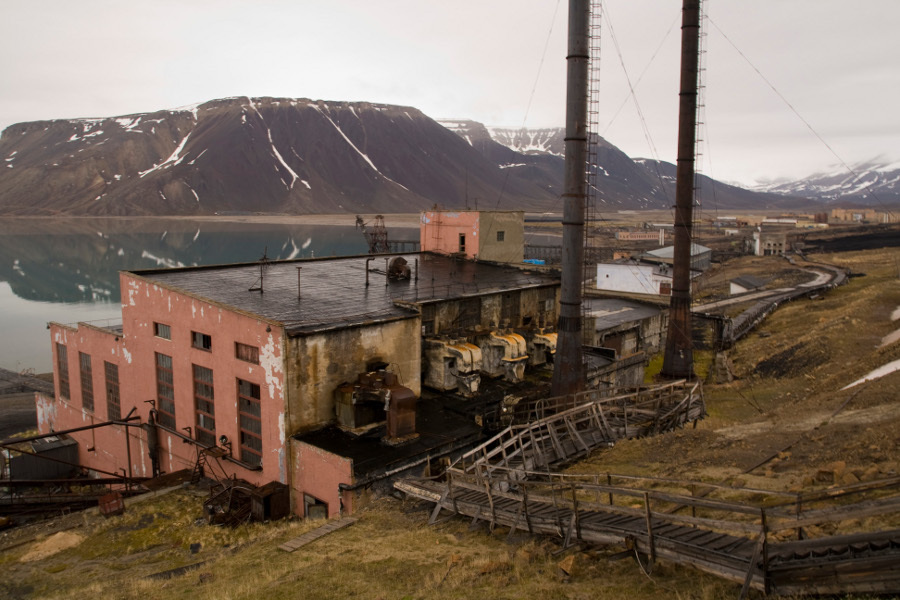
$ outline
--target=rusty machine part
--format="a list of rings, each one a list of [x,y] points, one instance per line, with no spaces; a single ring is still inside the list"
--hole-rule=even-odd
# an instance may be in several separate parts
[[[355,432],[363,432],[386,421],[387,428],[386,441],[395,443],[399,440],[406,440],[415,437],[415,409],[417,398],[410,388],[400,385],[396,375],[382,369],[359,374],[356,382],[343,384],[336,389],[336,411],[339,424],[343,427]]]

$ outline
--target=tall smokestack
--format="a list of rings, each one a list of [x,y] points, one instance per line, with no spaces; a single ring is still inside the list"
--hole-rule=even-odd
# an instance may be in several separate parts
[[[581,305],[584,253],[584,217],[587,187],[586,182],[588,75],[590,53],[589,40],[590,5],[588,0],[570,0],[568,23],[567,88],[563,228],[560,310],[558,325],[558,343],[551,389],[554,396],[570,395],[583,390],[585,377],[582,350],[582,324]]]
[[[661,373],[664,377],[676,379],[693,377],[692,341],[691,336],[691,279],[692,237],[691,232],[694,189],[697,104],[699,59],[700,0],[683,0],[682,39],[678,146],[676,181],[676,208],[674,226],[675,237],[672,294],[664,360]]]

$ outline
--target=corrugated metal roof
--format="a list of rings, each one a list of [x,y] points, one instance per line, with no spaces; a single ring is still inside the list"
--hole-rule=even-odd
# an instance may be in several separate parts
[[[646,252],[645,254],[661,258],[673,258],[674,254],[674,246],[668,246],[655,250]],[[691,244],[691,255],[696,256],[711,251],[710,248],[697,244]]]
[[[467,261],[429,253],[402,254],[270,262],[264,274],[263,292],[248,290],[259,286],[260,264],[254,263],[159,270],[133,271],[136,275],[196,297],[231,307],[284,325],[290,335],[376,321],[406,318],[416,313],[412,310],[398,305],[394,301],[421,302],[438,299],[481,295],[531,287],[558,285],[558,277],[541,272],[521,270],[515,267]],[[385,258],[404,257],[414,278],[418,259],[418,280],[391,280],[385,285]],[[369,286],[365,287],[366,261],[370,258]],[[301,294],[298,300],[298,268]]]

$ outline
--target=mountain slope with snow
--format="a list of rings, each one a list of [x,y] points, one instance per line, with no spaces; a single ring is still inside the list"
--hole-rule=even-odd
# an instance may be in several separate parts
[[[191,107],[115,118],[60,120],[16,124],[5,129],[0,140],[0,213],[27,215],[85,214],[96,215],[181,215],[232,212],[295,213],[360,212],[413,212],[439,204],[450,207],[464,206],[466,197],[490,198],[495,207],[543,210],[556,201],[557,194],[506,172],[415,108],[377,104],[246,97],[215,100]]]
[[[830,204],[858,204],[875,205],[882,204],[895,205],[900,203],[900,162],[889,162],[874,160],[853,166],[851,172],[846,169],[836,167],[833,172],[815,174],[801,180],[784,183],[777,183],[759,186],[758,190],[779,194],[812,198]]]

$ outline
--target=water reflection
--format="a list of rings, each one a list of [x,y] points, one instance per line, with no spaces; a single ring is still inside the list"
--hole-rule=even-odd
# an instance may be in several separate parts
[[[312,225],[249,223],[172,219],[5,219],[0,225],[0,283],[0,304],[3,308],[0,323],[3,342],[0,346],[0,366],[17,370],[33,368],[39,371],[49,370],[50,342],[45,330],[47,321],[74,322],[118,317],[120,297],[118,271],[256,261],[265,253],[271,259],[335,256],[366,253],[367,245],[363,235],[353,227]],[[390,236],[394,239],[418,239],[418,231],[413,229],[395,229]]]

